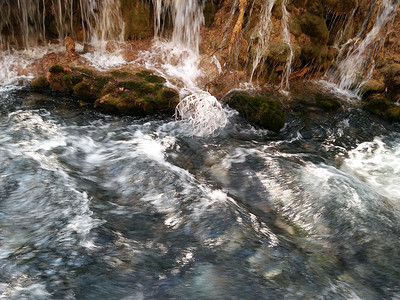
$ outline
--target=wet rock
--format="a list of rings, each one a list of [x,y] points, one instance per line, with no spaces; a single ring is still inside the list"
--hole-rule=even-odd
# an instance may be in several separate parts
[[[375,98],[373,98],[363,105],[363,109],[374,115],[376,115],[384,119],[394,122],[400,122],[400,107],[393,102],[386,98],[382,96],[378,96]]]
[[[121,0],[122,13],[125,24],[125,40],[132,39],[142,39],[153,36],[154,30],[154,22],[152,14],[150,5],[148,2],[140,0]]]
[[[367,82],[363,84],[360,90],[361,94],[363,94],[363,96],[367,96],[371,94],[377,93],[381,93],[385,91],[385,84],[382,82],[375,79],[372,79]]]
[[[236,92],[236,91],[227,95],[223,100],[228,103],[231,107],[235,108],[240,114],[250,121],[255,123],[267,129],[271,130],[275,132],[279,132],[281,128],[283,128],[285,121],[285,117],[279,101],[269,99],[261,97],[251,97],[248,93],[244,92]]]
[[[69,58],[73,58],[77,57],[77,54],[75,48],[75,41],[71,38],[68,36],[67,35],[64,39],[66,50],[65,56]]]
[[[42,92],[48,89],[49,85],[49,83],[46,77],[44,76],[40,76],[31,81],[31,85],[32,89],[39,92]]]
[[[86,43],[84,43],[83,52],[83,54],[88,53],[93,53],[94,51],[95,50],[93,45]]]
[[[151,71],[144,69],[134,72],[131,70],[118,70],[107,72],[103,72],[92,69],[87,69],[83,66],[77,67],[71,67],[68,65],[53,65],[48,71],[44,82],[48,82],[48,85],[52,91],[69,93],[73,94],[75,98],[86,103],[91,103],[96,108],[105,112],[126,114],[131,115],[141,115],[165,113],[172,115],[176,106],[179,102],[179,93],[175,90],[165,86],[166,80],[162,77],[155,74]],[[41,83],[44,80],[38,78],[35,82]]]
[[[166,80],[163,78],[155,75],[148,71],[144,71],[136,73],[135,77],[130,80],[118,82],[115,89],[109,88],[108,93],[99,99],[94,104],[95,108],[108,112],[117,112],[129,115],[141,115],[161,113],[172,113],[179,102],[179,95],[176,90],[165,87],[162,83]]]
[[[315,96],[315,100],[316,106],[324,110],[325,111],[330,112],[338,110],[341,106],[340,102],[336,99],[336,98],[321,94],[316,94]]]
[[[325,3],[326,7],[332,12],[339,15],[340,14],[344,14],[349,13],[358,6],[358,0],[326,0]]]

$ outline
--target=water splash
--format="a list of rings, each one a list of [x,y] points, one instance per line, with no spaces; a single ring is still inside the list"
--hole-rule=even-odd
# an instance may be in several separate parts
[[[190,0],[154,0],[154,18],[156,42],[154,44],[151,52],[146,52],[144,56],[147,57],[144,65],[148,68],[160,70],[165,73],[166,77],[173,78],[168,84],[180,90],[181,100],[176,109],[176,117],[190,124],[193,128],[193,134],[200,136],[209,135],[224,127],[227,122],[227,118],[223,108],[216,98],[199,88],[198,84],[198,80],[203,74],[199,65],[200,63],[199,47],[200,43],[200,28],[204,21],[203,11],[204,1]],[[162,42],[161,39],[166,36],[166,29],[164,25],[169,15],[172,21],[173,29],[172,35],[169,42]]]
[[[194,129],[194,134],[199,136],[210,135],[222,128],[227,124],[227,117],[221,105],[215,97],[206,92],[198,92],[190,95],[181,100],[176,109],[176,117],[178,117],[189,122],[195,130]]]
[[[364,30],[361,30],[355,38],[351,39],[342,46],[337,60],[338,62],[338,66],[336,70],[330,70],[327,75],[329,81],[335,83],[340,89],[345,90],[351,89],[356,91],[358,93],[359,89],[363,83],[367,81],[371,78],[373,70],[375,66],[375,59],[377,52],[383,41],[382,39],[382,35],[385,31],[386,26],[395,16],[399,0],[382,0],[378,12],[375,23],[372,28],[363,39]]]

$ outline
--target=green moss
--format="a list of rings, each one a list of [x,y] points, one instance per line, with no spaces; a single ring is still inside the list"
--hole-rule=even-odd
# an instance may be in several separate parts
[[[387,116],[390,121],[399,122],[400,122],[400,107],[396,105],[395,106],[391,106],[387,111]]]
[[[214,21],[214,18],[216,13],[218,9],[218,7],[217,3],[214,3],[217,1],[207,1],[204,6],[203,14],[204,16],[204,24],[206,27],[210,27]]]
[[[151,9],[150,5],[147,1],[137,0],[121,0],[122,13],[125,24],[125,39],[141,39],[153,36],[154,28],[154,23]]]
[[[41,91],[45,90],[49,87],[49,83],[46,77],[42,76],[38,77],[31,81],[31,86],[34,90]]]
[[[61,66],[56,64],[49,68],[49,72],[55,74],[62,73],[64,72],[64,68]]]
[[[364,109],[370,113],[381,117],[388,120],[393,121],[399,122],[400,120],[400,107],[398,106],[394,103],[386,98],[382,97],[378,97],[376,98],[370,99],[363,107]]]
[[[241,92],[233,92],[227,96],[227,100],[228,104],[234,108],[247,119],[267,129],[277,132],[284,126],[284,113],[278,101],[270,100],[265,98],[259,97],[250,97],[247,93]]]
[[[319,94],[318,93],[315,97],[315,99],[317,107],[329,112],[338,110],[341,106],[340,102],[334,98],[325,95]]]
[[[157,92],[156,86],[145,82],[131,81],[124,81],[124,82],[117,83],[119,87],[123,87],[134,92],[139,96],[143,96],[147,94],[151,94]]]
[[[84,75],[86,75],[90,77],[93,76],[93,71],[87,69],[81,68],[76,68],[72,69],[75,70],[83,74]]]
[[[311,38],[312,42],[318,45],[326,45],[328,41],[329,36],[329,32],[325,21],[322,17],[308,13],[304,13],[300,18],[300,24],[302,32],[306,34]]]
[[[165,78],[164,78],[160,76],[155,75],[151,72],[147,70],[144,70],[140,72],[135,75],[141,78],[143,78],[147,81],[151,83],[164,83],[166,82]]]
[[[384,83],[374,79],[372,79],[362,85],[360,91],[364,96],[374,93],[379,93],[384,92],[385,88],[385,87]]]
[[[95,77],[93,81],[94,82],[94,86],[98,92],[100,90],[109,82],[110,78],[108,77],[98,76],[96,77]]]
[[[116,88],[113,84],[106,84],[102,90],[101,93],[103,95],[109,94],[113,92]]]
[[[281,3],[276,3],[273,8],[272,11],[272,15],[278,19],[282,19],[283,14],[282,9]]]
[[[79,83],[73,87],[73,93],[77,98],[85,101],[89,101],[91,102],[97,98],[97,94],[94,92],[93,88],[90,84],[83,82],[81,82]]]
[[[77,75],[67,74],[63,76],[62,76],[61,80],[62,80],[68,89],[72,90],[75,85],[79,83],[83,80],[83,76]]]
[[[282,64],[286,63],[287,57],[289,56],[290,52],[290,46],[285,42],[278,42],[274,41],[270,43],[269,48],[270,53],[269,54],[270,59],[274,61]]]
[[[120,78],[127,78],[133,76],[131,73],[123,71],[112,71],[111,73],[113,77]]]
[[[290,19],[289,24],[289,30],[295,37],[299,37],[302,33],[301,25],[300,21],[296,18],[294,18],[294,17]]]
[[[159,91],[157,95],[157,99],[159,102],[167,104],[169,107],[173,107],[174,108],[179,102],[179,93],[175,90],[171,88],[164,88]]]

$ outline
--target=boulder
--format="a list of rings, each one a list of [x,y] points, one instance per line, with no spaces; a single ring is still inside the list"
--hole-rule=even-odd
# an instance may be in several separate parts
[[[279,132],[283,127],[285,123],[285,116],[279,101],[275,100],[268,99],[263,97],[254,97],[245,92],[239,92],[235,91],[230,93],[225,97],[224,96],[224,101],[230,106],[238,111],[242,116],[248,120],[257,124],[267,129],[275,132]]]

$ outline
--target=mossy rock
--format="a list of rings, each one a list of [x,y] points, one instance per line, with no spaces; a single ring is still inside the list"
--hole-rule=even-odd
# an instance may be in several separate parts
[[[315,15],[308,13],[304,13],[300,18],[300,25],[303,33],[309,36],[314,44],[322,45],[326,45],[328,41],[329,36],[329,32],[325,21],[323,17]]]
[[[206,1],[203,12],[204,18],[204,23],[205,27],[210,27],[214,21],[215,14],[216,14],[218,10],[218,6],[217,1],[216,1],[210,0],[212,1]]]
[[[114,71],[110,72],[113,77],[118,78],[128,78],[133,76],[133,74],[125,71]]]
[[[63,67],[59,65],[56,64],[49,68],[49,72],[53,74],[57,74],[65,72]]]
[[[285,121],[285,117],[279,101],[272,100],[261,97],[253,97],[244,92],[233,92],[226,96],[225,100],[230,106],[234,108],[242,115],[248,120],[257,124],[267,129],[271,130],[275,132],[279,132],[281,128],[283,128]]]
[[[276,41],[272,41],[269,45],[269,51],[270,51],[269,55],[270,59],[278,63],[285,64],[289,55],[291,50],[289,45],[285,42]]]
[[[73,94],[79,99],[84,101],[91,102],[95,101],[97,99],[98,95],[92,85],[88,83],[84,82],[81,82],[79,83],[73,87]]]
[[[173,89],[164,87],[159,89],[157,93],[153,94],[148,94],[138,93],[128,88],[123,91],[117,90],[105,95],[99,99],[96,100],[95,104],[95,108],[108,112],[125,114],[128,115],[142,115],[162,113],[172,113],[179,102],[179,95],[177,91]],[[128,84],[132,85],[133,80]]]
[[[34,91],[39,91],[39,92],[47,90],[49,86],[49,83],[46,77],[42,76],[41,76],[32,80],[31,85],[32,89],[36,90]]]
[[[152,15],[152,11],[150,5],[147,1],[139,0],[121,0],[121,4],[123,19],[125,23],[125,40],[132,39],[142,39],[153,36],[154,32],[154,23]]]
[[[144,79],[146,81],[152,83],[159,83],[163,84],[166,82],[165,78],[161,77],[162,76],[155,75],[150,71],[146,70],[144,70],[140,72],[135,75],[137,76]]]
[[[387,110],[387,116],[390,121],[396,122],[400,122],[400,107],[396,105],[392,106]]]
[[[390,121],[399,122],[400,120],[400,107],[396,105],[396,104],[384,97],[378,97],[376,98],[370,99],[367,103],[363,105],[363,109],[374,115],[380,116],[381,117]]]
[[[384,83],[374,79],[372,79],[362,85],[360,89],[360,93],[366,96],[373,93],[380,93],[384,92],[385,88],[385,84]]]
[[[129,90],[133,92],[138,96],[142,96],[156,92],[158,90],[156,86],[143,81],[136,81],[130,80],[132,81],[127,81],[119,82],[117,86],[122,87]]]
[[[289,29],[290,33],[292,33],[295,37],[299,37],[302,33],[301,24],[299,20],[297,18],[293,17],[289,20]]]
[[[81,82],[83,80],[83,76],[79,75],[67,74],[61,77],[62,82],[63,81],[65,85],[68,89],[73,90],[74,86]]]
[[[341,106],[340,102],[336,99],[332,97],[325,95],[321,94],[317,94],[315,97],[316,106],[324,110],[325,111],[330,112],[338,110]]]
[[[179,101],[179,94],[175,89],[164,87],[166,88],[161,89],[157,94],[157,99],[156,97],[157,102],[161,104],[164,108],[169,108],[173,109],[178,105]]]

